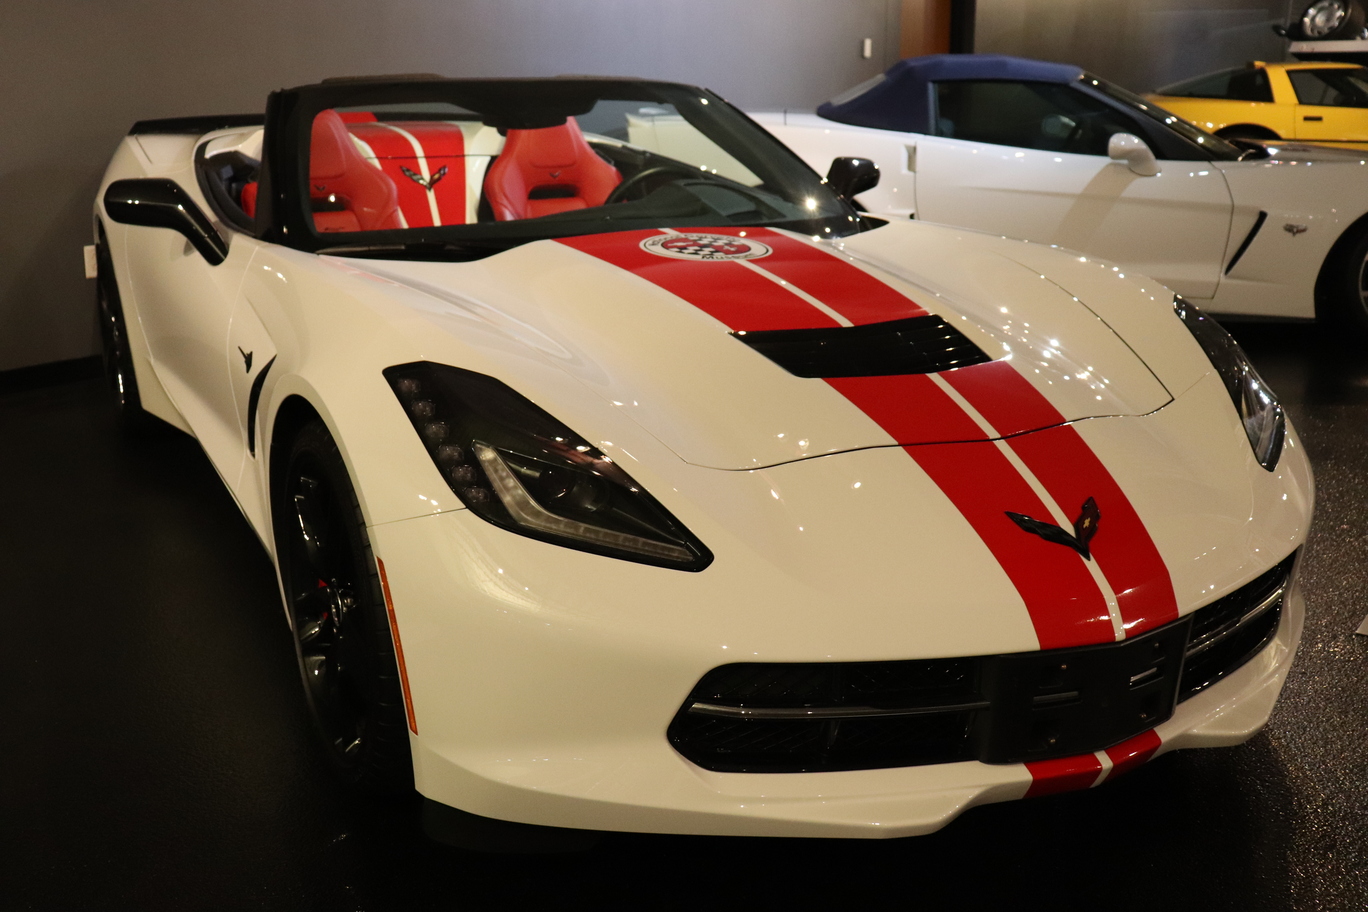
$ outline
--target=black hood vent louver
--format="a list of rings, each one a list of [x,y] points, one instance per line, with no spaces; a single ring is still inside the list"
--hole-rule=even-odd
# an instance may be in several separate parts
[[[806,378],[862,377],[933,373],[990,361],[990,357],[940,316],[928,314],[906,319],[851,327],[735,332],[734,336],[794,375]]]

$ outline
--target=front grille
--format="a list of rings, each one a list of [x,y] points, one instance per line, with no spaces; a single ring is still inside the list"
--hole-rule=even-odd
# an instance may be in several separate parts
[[[1101,751],[1166,721],[1177,704],[1231,673],[1261,651],[1275,635],[1295,554],[1240,589],[1168,625],[1122,642],[1059,650],[947,659],[843,663],[742,663],[720,666],[703,677],[676,715],[667,732],[671,744],[690,761],[710,770],[728,772],[806,772],[900,767],[970,760],[1004,764]]]
[[[956,328],[937,315],[929,314],[918,317],[849,327],[738,332],[734,336],[799,378],[859,377],[933,373],[990,361],[990,357]]]

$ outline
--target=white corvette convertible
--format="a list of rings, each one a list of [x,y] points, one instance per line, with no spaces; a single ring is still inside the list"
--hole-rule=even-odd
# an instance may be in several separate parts
[[[620,79],[468,80],[404,78],[331,81],[271,94],[264,116],[140,122],[117,149],[94,206],[99,297],[109,376],[126,425],[156,416],[196,436],[275,561],[311,712],[331,762],[355,786],[421,791],[431,832],[460,843],[470,832],[557,833],[533,827],[686,833],[889,837],[931,832],[974,804],[1094,786],[1170,749],[1240,743],[1266,723],[1292,660],[1303,618],[1296,568],[1313,507],[1309,463],[1275,399],[1229,337],[1197,309],[1150,279],[1042,247],[927,224],[862,217],[845,201],[872,179],[859,162],[839,161],[826,180],[716,95],[690,86]]]
[[[884,74],[819,107],[816,114],[784,112],[752,115],[814,167],[825,168],[835,155],[870,158],[881,170],[881,183],[858,199],[870,211],[951,224],[1039,242],[1109,259],[1146,274],[1214,313],[1275,318],[1331,317],[1368,334],[1368,158],[1359,152],[1290,144],[1222,140],[1077,67],[994,55],[936,55],[899,61]]]

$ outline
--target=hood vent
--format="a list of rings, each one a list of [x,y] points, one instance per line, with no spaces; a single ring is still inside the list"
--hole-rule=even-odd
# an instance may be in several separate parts
[[[735,332],[734,336],[794,375],[806,378],[862,377],[933,373],[990,361],[990,357],[940,316],[929,314],[907,319],[851,327]]]

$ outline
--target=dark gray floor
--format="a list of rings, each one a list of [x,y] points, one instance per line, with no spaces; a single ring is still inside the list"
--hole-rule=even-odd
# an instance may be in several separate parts
[[[513,859],[470,855],[429,843],[416,829],[416,805],[357,802],[334,787],[308,736],[291,648],[267,558],[194,442],[174,433],[132,444],[116,437],[98,379],[0,393],[0,624],[0,909],[304,909],[759,908],[1343,910],[1368,908],[1368,640],[1352,635],[1368,605],[1368,355],[1347,355],[1326,344],[1312,327],[1248,325],[1235,330],[1289,408],[1317,470],[1319,506],[1305,571],[1310,618],[1297,662],[1269,730],[1237,749],[1173,753],[1100,790],[975,809],[934,836],[890,842],[731,839],[612,835],[586,856]]]

